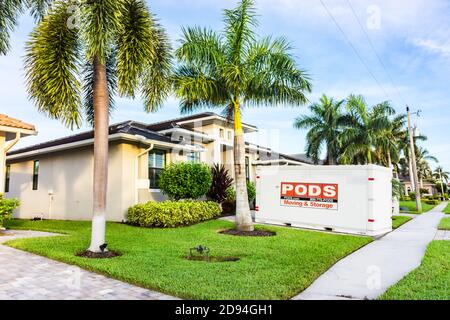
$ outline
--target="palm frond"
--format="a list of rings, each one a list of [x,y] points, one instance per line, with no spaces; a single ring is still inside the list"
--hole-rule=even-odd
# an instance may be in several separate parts
[[[24,8],[25,0],[0,0],[0,55],[6,55],[10,48],[10,33],[13,31],[17,24],[19,15],[23,12]]]
[[[80,47],[77,31],[68,27],[67,22],[69,16],[66,3],[61,2],[56,5],[50,14],[46,16],[31,34],[31,39],[26,45],[25,69],[29,96],[35,103],[39,111],[43,112],[51,118],[60,119],[70,128],[81,125],[81,115],[80,82],[77,75],[79,65]]]
[[[114,42],[114,35],[117,33],[120,19],[122,18],[120,14],[123,10],[122,7],[127,0],[120,1],[114,0],[98,0],[94,1],[82,1],[80,10],[81,14],[81,35],[85,49],[87,59],[92,61],[96,57],[102,65],[106,64],[106,58],[110,52],[111,49]]]
[[[242,59],[245,49],[250,43],[254,42],[256,38],[254,30],[258,25],[258,21],[256,15],[255,0],[242,0],[238,7],[232,9],[224,10],[225,33],[227,41],[227,55],[232,63],[235,64],[242,63]]]
[[[52,3],[56,1],[52,0],[25,0],[27,1],[27,5],[30,10],[31,13],[35,20],[38,21],[42,20],[48,11]]]

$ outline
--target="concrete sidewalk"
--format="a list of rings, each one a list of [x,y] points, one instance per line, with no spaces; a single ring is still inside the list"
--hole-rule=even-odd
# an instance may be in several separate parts
[[[320,277],[307,289],[292,299],[295,300],[325,300],[348,299],[375,299],[411,271],[419,266],[429,242],[433,240],[436,234],[438,224],[444,215],[441,211],[446,207],[447,203],[442,203],[431,211],[420,215],[389,234],[373,242],[338,262]]]

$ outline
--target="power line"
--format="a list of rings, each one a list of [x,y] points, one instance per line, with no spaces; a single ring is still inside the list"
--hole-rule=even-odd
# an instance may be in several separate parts
[[[375,47],[370,37],[364,28],[354,9],[354,8],[351,3],[350,0],[346,0],[353,13],[353,14],[359,25],[361,29],[365,35],[372,49],[380,64],[386,73],[395,90],[397,94],[405,105],[406,105],[406,103],[403,97],[400,93],[391,75],[386,66],[382,60]]]
[[[390,96],[375,76],[356,48],[355,47],[339,24],[323,1],[324,0],[320,0],[320,2],[328,14],[335,24],[338,29],[342,34],[352,49],[363,65],[364,65],[368,72],[372,77],[388,98],[389,101]]]

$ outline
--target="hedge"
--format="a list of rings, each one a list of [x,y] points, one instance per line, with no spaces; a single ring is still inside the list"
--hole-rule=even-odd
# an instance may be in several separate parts
[[[145,227],[161,227],[168,228],[191,225],[202,221],[212,219],[221,215],[222,211],[221,207],[218,203],[211,201],[181,201],[177,202],[171,201],[166,201],[162,202],[150,202],[133,206],[128,211],[127,217],[129,224]]]
[[[207,165],[198,163],[175,163],[177,164],[172,164],[164,170],[160,177],[159,186],[163,193],[171,199],[177,200],[184,199],[198,199],[205,195],[210,189],[212,182],[212,176],[210,168]]]
[[[3,227],[3,223],[8,220],[12,218],[14,209],[16,209],[20,204],[19,200],[15,199],[8,199],[4,198],[3,194],[0,194],[0,229],[4,228]]]

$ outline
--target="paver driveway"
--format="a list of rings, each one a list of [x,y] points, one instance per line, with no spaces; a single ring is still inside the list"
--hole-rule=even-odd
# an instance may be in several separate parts
[[[77,267],[4,246],[1,243],[14,239],[28,237],[55,236],[51,233],[28,231],[6,231],[7,236],[0,236],[0,296],[0,300],[73,300],[77,299],[92,300],[171,300],[176,298],[157,292],[148,290],[100,275],[86,271]]]

